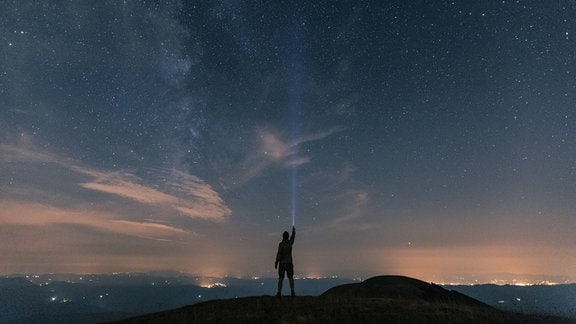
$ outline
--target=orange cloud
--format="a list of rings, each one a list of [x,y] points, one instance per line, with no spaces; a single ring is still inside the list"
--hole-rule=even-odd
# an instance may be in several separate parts
[[[168,194],[152,187],[141,184],[142,180],[134,175],[126,172],[122,173],[114,172],[108,173],[91,170],[77,168],[76,171],[92,176],[93,180],[89,182],[80,184],[83,187],[89,189],[103,192],[127,199],[146,204],[155,205],[169,209],[175,209],[189,217],[209,220],[221,222],[231,215],[231,211],[213,188],[197,177],[175,170],[174,169],[172,178],[177,179],[166,186],[178,189],[171,194]]]
[[[154,186],[147,184],[145,179],[138,177],[135,173],[127,171],[103,171],[92,168],[54,154],[42,152],[30,145],[19,147],[7,145],[0,145],[1,158],[0,162],[8,164],[24,162],[33,165],[37,165],[36,170],[40,170],[44,173],[49,173],[49,167],[56,167],[70,171],[65,178],[58,179],[60,188],[68,191],[62,194],[78,192],[78,187],[108,194],[118,199],[126,200],[179,213],[189,217],[219,222],[225,221],[232,213],[224,201],[212,187],[201,179],[177,170],[168,170],[158,169],[156,177],[161,177],[163,181],[154,183]],[[48,192],[46,188],[19,188],[20,191],[38,192],[38,190],[43,190]],[[28,195],[32,201],[37,195]]]
[[[48,225],[67,224],[80,225],[90,227],[98,230],[134,236],[156,239],[168,239],[173,237],[178,234],[187,234],[185,230],[168,225],[151,222],[137,222],[116,219],[120,216],[118,214],[86,208],[60,208],[45,204],[26,202],[19,202],[7,200],[1,200],[2,210],[2,216],[0,219],[0,224],[9,225],[44,226]]]

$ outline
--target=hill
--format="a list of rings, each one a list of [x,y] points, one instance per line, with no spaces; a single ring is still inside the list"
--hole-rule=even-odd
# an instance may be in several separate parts
[[[498,310],[460,293],[446,290],[439,286],[411,278],[399,276],[378,276],[359,283],[342,285],[330,289],[318,297],[279,297],[262,296],[209,301],[173,310],[127,319],[119,323],[254,323],[279,323],[283,322],[314,323],[348,323],[352,322],[373,323],[391,322],[398,323],[412,322],[423,323],[529,323],[570,323],[566,319],[525,315]]]

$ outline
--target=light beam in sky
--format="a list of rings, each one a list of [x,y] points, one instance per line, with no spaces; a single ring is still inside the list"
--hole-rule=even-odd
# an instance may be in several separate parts
[[[296,210],[296,200],[297,180],[297,175],[298,171],[296,166],[293,166],[291,172],[291,212],[292,226],[295,226]]]
[[[290,90],[289,103],[291,115],[291,133],[293,142],[298,136],[298,128],[299,120],[298,118],[300,109],[302,92],[301,83],[302,65],[300,55],[301,47],[299,43],[300,42],[299,27],[301,24],[299,15],[295,13],[292,28],[290,28],[290,41],[291,45],[290,62]],[[297,201],[297,183],[298,173],[297,164],[293,164],[291,167],[291,212],[292,226],[296,225],[295,224]],[[296,144],[294,142],[295,156],[298,153]]]

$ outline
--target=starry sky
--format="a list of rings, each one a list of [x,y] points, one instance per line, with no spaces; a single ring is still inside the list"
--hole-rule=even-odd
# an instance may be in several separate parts
[[[275,276],[274,261],[277,244],[294,219],[297,231],[294,253],[296,272],[303,276],[401,274],[434,281],[489,281],[505,274],[576,281],[576,5],[570,1],[511,0],[489,1],[257,1],[237,0],[195,1],[12,1],[1,1],[0,38],[0,273],[63,272],[97,273],[169,269],[210,276]]]

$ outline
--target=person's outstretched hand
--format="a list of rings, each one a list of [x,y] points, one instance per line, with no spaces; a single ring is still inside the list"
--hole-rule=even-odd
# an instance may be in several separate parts
[[[293,225],[292,230],[294,233],[295,231],[295,227]]]

